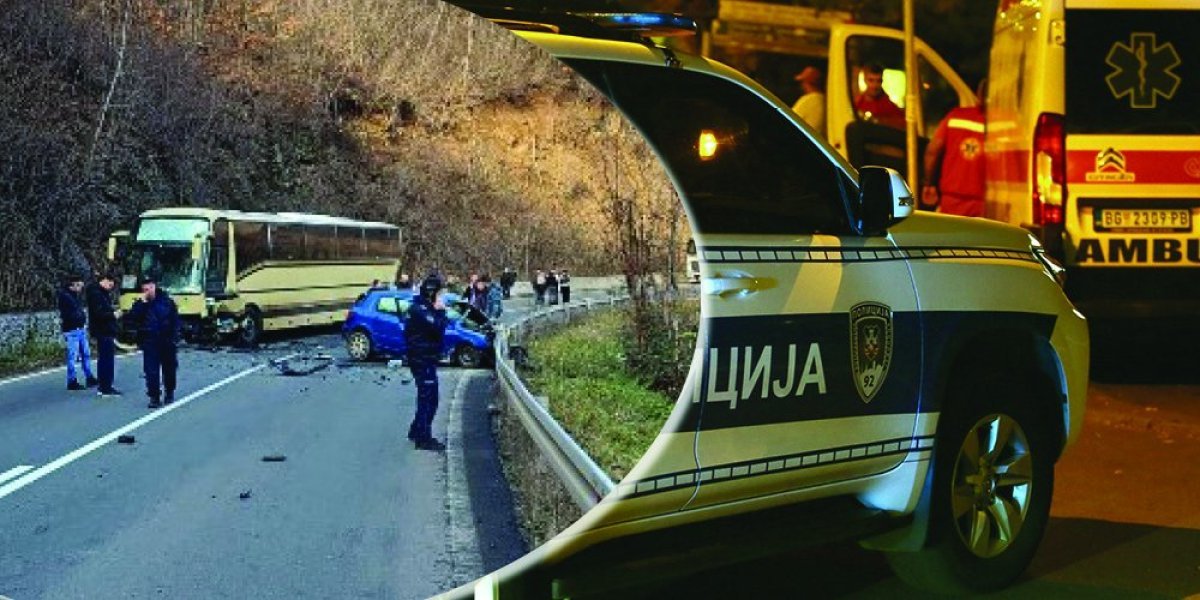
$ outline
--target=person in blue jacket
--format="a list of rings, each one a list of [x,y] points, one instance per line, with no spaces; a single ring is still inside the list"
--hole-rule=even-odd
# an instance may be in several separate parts
[[[409,308],[404,332],[406,341],[407,360],[417,388],[417,407],[408,435],[418,449],[440,451],[446,446],[432,435],[432,425],[438,405],[438,389],[437,364],[441,357],[445,329],[448,323],[442,292],[442,283],[436,276],[430,276],[423,281]]]
[[[173,403],[176,386],[177,358],[177,347],[180,331],[180,321],[177,307],[166,291],[158,288],[154,276],[145,276],[141,282],[142,297],[135,302],[130,312],[130,319],[137,328],[139,346],[143,354],[143,365],[149,401],[148,408],[155,409]]]

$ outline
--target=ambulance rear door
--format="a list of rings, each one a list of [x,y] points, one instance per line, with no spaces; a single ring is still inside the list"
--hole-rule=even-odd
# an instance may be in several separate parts
[[[1068,291],[1085,303],[1120,298],[1133,299],[1139,289],[1160,308],[1200,297],[1200,230],[1195,223],[1200,216],[1200,68],[1200,2],[1097,1],[1070,1],[1066,4],[1065,117],[1066,174],[1065,249],[1067,265],[1075,271],[1068,278]],[[1105,303],[1120,315],[1131,316],[1116,303]],[[1124,302],[1129,310],[1147,302]]]

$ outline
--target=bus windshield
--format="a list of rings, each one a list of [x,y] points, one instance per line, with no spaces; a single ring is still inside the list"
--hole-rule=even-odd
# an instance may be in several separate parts
[[[171,293],[201,293],[203,284],[203,270],[201,262],[192,260],[190,244],[139,243],[130,248],[122,288],[126,290],[136,290],[141,277],[150,274],[157,278],[159,286]]]
[[[206,240],[209,229],[209,221],[198,219],[163,219],[143,219],[137,228],[136,239],[128,255],[122,288],[126,290],[137,290],[139,278],[149,274],[155,276],[160,287],[171,293],[201,293],[204,281],[203,262],[192,260],[191,249],[192,240],[199,236]]]

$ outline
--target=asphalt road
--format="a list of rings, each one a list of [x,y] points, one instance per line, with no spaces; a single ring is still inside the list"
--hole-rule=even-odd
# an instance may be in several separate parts
[[[61,370],[0,384],[0,510],[0,594],[18,600],[34,598],[290,598],[301,597],[422,598],[474,579],[522,555],[525,549],[513,517],[509,495],[492,446],[487,406],[493,399],[491,372],[444,368],[440,373],[442,403],[434,424],[435,435],[449,442],[446,454],[417,451],[405,436],[415,405],[415,388],[406,369],[389,368],[386,363],[348,364],[336,333],[312,331],[278,340],[255,352],[183,350],[177,402],[167,410],[147,411],[137,355],[118,360],[116,384],[126,393],[121,399],[98,398],[93,392],[67,392]],[[306,376],[285,376],[267,363],[272,359],[324,350],[338,358],[333,366]],[[118,432],[135,436],[135,444],[117,443]],[[264,462],[264,456],[285,456],[283,462]]]

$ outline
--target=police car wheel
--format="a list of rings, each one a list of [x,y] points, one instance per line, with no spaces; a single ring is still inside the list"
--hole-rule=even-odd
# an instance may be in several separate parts
[[[246,311],[239,323],[238,342],[242,345],[248,347],[256,346],[260,342],[262,333],[262,319],[260,313],[254,307],[250,307]]]
[[[357,361],[365,361],[373,354],[373,345],[369,335],[361,329],[351,332],[347,338],[347,351],[351,359]]]
[[[479,368],[482,364],[482,356],[479,350],[469,345],[463,344],[456,348],[453,356],[455,364],[463,368]]]
[[[934,474],[930,511],[929,543],[922,551],[890,553],[888,557],[894,571],[905,583],[934,592],[952,594],[992,591],[1009,585],[1025,571],[1038,547],[1048,519],[1053,488],[1054,444],[1050,407],[1027,380],[1006,380],[998,375],[957,390],[941,417],[933,466]]]

